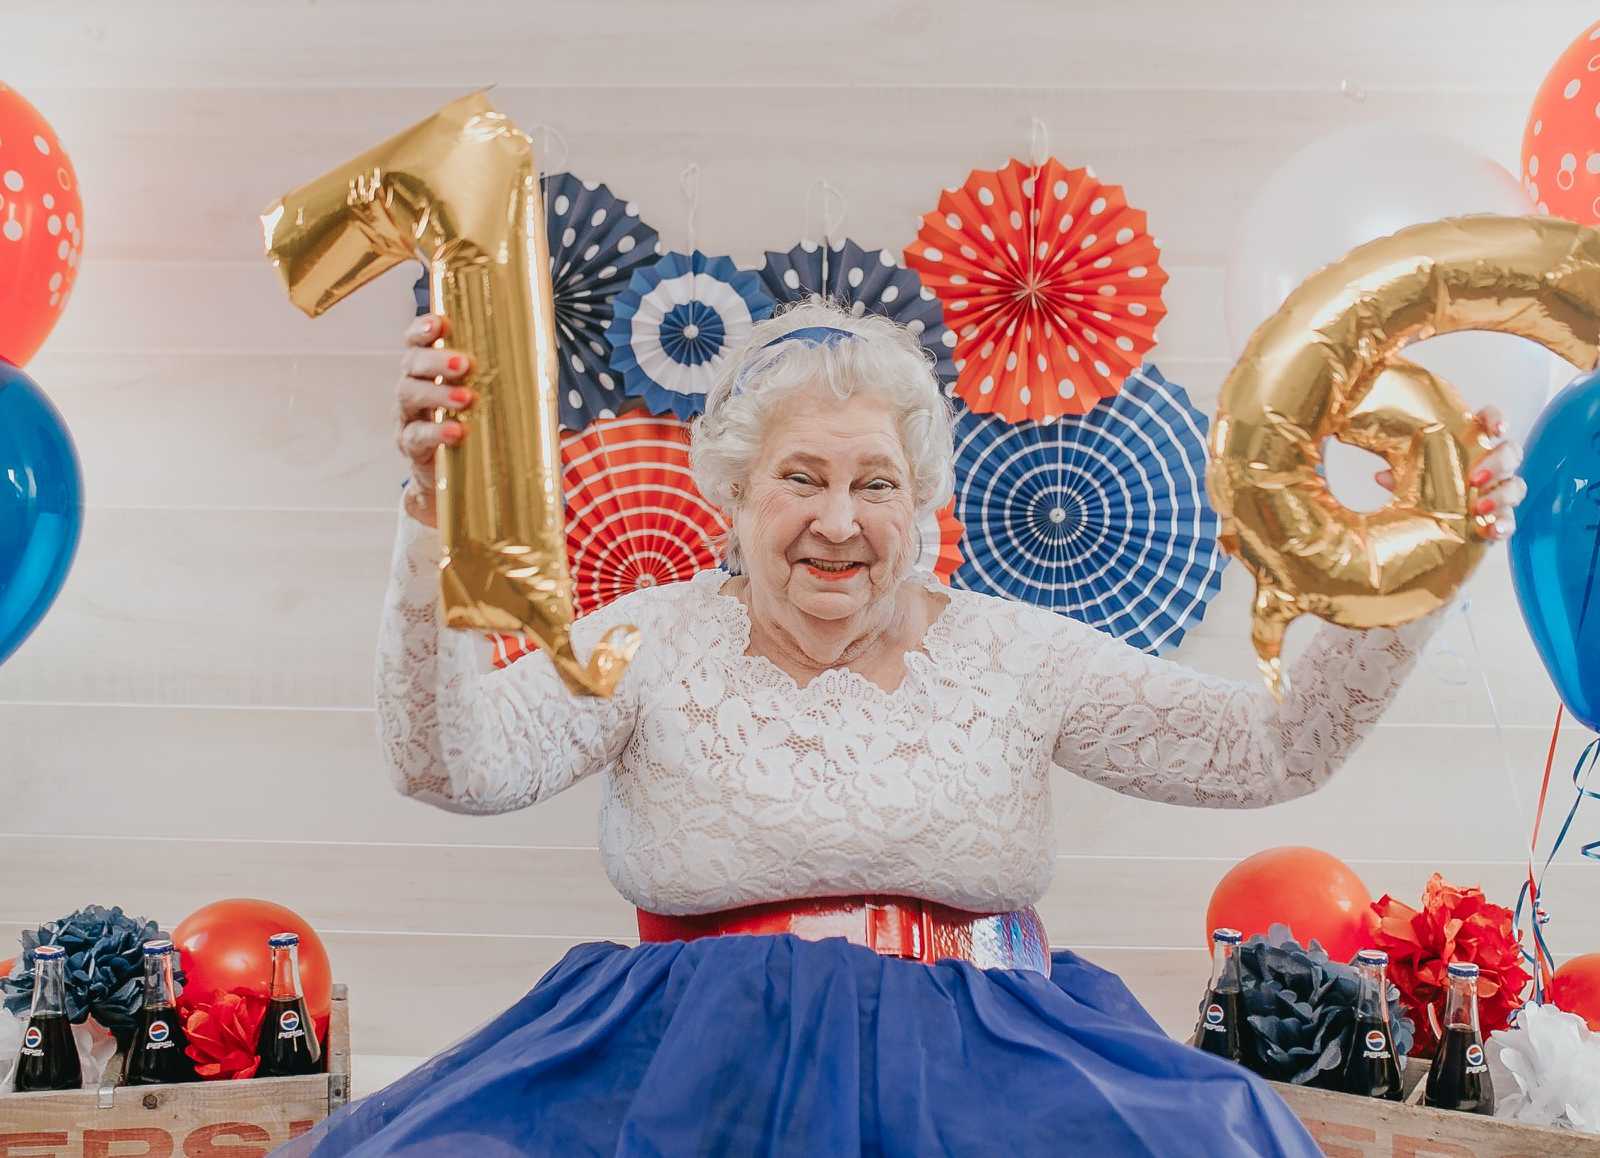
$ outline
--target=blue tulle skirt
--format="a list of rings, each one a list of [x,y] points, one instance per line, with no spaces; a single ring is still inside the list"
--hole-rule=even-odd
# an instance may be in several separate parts
[[[728,936],[634,947],[597,942],[573,949],[529,994],[489,1024],[382,1091],[350,1106],[278,1153],[285,1155],[617,1155],[674,1157],[707,1155],[1156,1155],[1315,1155],[1320,1152],[1282,1100],[1248,1071],[1168,1038],[1116,977],[1069,952],[1054,953],[1051,978],[1029,971],[983,970],[952,960],[932,966],[878,955],[840,940],[809,942],[789,936]]]

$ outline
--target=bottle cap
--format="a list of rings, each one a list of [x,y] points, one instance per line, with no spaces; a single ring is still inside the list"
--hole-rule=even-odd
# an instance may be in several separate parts
[[[1242,942],[1242,932],[1229,928],[1216,928],[1212,935],[1214,943],[1236,945]]]
[[[1464,978],[1478,978],[1480,970],[1477,964],[1469,962],[1452,962],[1448,965],[1447,972],[1451,977]]]
[[[269,936],[269,948],[281,948],[297,946],[299,942],[299,934],[292,932],[280,932]]]
[[[35,960],[55,960],[65,957],[65,949],[59,945],[52,944],[38,946],[35,950]]]
[[[169,940],[161,939],[147,941],[143,943],[142,949],[145,956],[150,957],[165,955],[173,952],[173,943]]]
[[[1367,948],[1358,952],[1356,959],[1359,963],[1371,965],[1387,965],[1389,961],[1389,956],[1387,952],[1380,949]]]

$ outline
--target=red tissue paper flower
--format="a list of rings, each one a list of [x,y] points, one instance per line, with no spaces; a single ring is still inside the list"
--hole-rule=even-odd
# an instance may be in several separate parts
[[[1425,885],[1421,912],[1386,895],[1371,905],[1378,918],[1374,943],[1390,954],[1389,979],[1398,989],[1416,1030],[1411,1056],[1432,1056],[1439,1045],[1434,1023],[1442,1024],[1447,987],[1446,970],[1451,961],[1476,963],[1479,967],[1478,994],[1480,1028],[1484,1037],[1507,1026],[1509,1015],[1523,1003],[1521,994],[1531,978],[1524,967],[1510,909],[1489,902],[1480,888],[1461,888],[1448,883],[1436,872]]]
[[[257,1048],[260,1029],[269,1002],[265,995],[246,988],[236,988],[230,992],[211,995],[206,999],[181,1002],[181,1010],[188,1039],[187,1054],[196,1063],[196,1072],[203,1080],[244,1079],[254,1077],[260,1064]]]

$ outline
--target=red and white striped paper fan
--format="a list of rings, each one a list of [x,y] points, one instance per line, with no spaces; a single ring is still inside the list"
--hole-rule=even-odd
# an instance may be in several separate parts
[[[567,549],[575,612],[580,617],[629,592],[685,579],[718,563],[716,541],[727,530],[723,515],[699,492],[690,474],[688,425],[674,418],[635,413],[599,421],[563,439],[562,452],[567,518]],[[503,667],[538,647],[521,636],[492,636],[495,666]]]

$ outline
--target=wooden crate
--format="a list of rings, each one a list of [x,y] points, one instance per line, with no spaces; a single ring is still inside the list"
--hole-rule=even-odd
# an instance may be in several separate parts
[[[1405,1080],[1408,1096],[1404,1102],[1390,1102],[1278,1083],[1272,1083],[1329,1158],[1600,1158],[1600,1135],[1534,1127],[1484,1116],[1433,1109],[1420,1105],[1427,1066],[1413,1059],[1406,1069]],[[1497,1082],[1497,1094],[1505,1089]]]
[[[350,1099],[350,1050],[347,989],[335,985],[328,1032],[326,1073],[305,1076],[147,1086],[121,1086],[122,1054],[112,1060],[98,1089],[48,1093],[0,1094],[0,1156],[111,1158],[115,1156],[263,1158],[272,1148],[307,1131]]]

